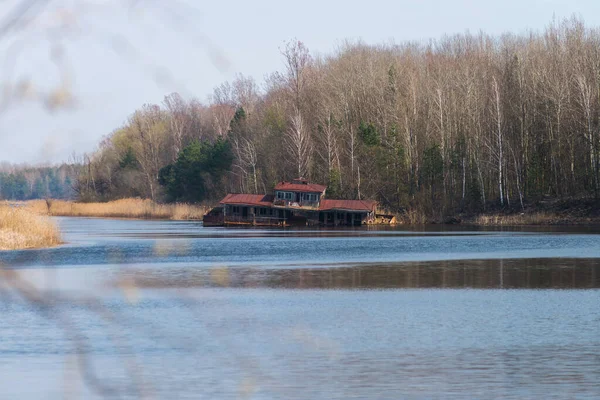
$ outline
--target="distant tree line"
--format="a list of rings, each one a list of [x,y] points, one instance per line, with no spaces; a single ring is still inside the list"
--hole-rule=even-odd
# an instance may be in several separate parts
[[[63,199],[71,199],[76,197],[76,193],[72,188],[78,177],[78,165],[73,165],[64,164],[59,166],[49,167],[9,166],[4,166],[0,167],[0,200],[23,200],[48,198]]]
[[[286,68],[267,77],[262,91],[252,79],[243,76],[217,87],[209,102],[186,101],[176,94],[168,95],[161,105],[144,105],[120,128],[111,133],[89,159],[78,182],[81,197],[106,200],[133,195],[164,200],[217,201],[226,191],[264,193],[278,181],[300,176],[329,185],[328,195],[346,198],[373,198],[389,210],[417,209],[431,216],[459,210],[480,210],[490,204],[517,207],[544,196],[600,196],[600,30],[585,27],[581,20],[572,19],[550,24],[543,32],[493,37],[482,33],[450,36],[426,44],[374,45],[347,42],[331,55],[313,57],[300,41],[287,42],[281,53]]]

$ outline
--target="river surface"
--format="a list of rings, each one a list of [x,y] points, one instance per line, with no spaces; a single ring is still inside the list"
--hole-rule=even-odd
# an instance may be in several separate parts
[[[67,244],[51,249],[0,253],[0,399],[130,398],[191,399],[540,399],[600,399],[600,228],[507,229],[502,230],[467,228],[305,230],[204,228],[201,223],[185,222],[58,218]]]

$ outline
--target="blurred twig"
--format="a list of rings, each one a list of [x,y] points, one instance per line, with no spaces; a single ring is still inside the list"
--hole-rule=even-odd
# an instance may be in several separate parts
[[[108,383],[95,372],[90,354],[90,344],[87,339],[67,314],[61,311],[60,306],[68,306],[79,305],[93,312],[109,324],[113,329],[110,335],[114,343],[126,349],[133,355],[133,351],[126,342],[124,337],[120,332],[119,326],[120,321],[116,315],[104,307],[97,298],[88,297],[80,299],[67,298],[47,290],[42,291],[22,279],[17,271],[0,267],[0,282],[7,286],[0,286],[0,292],[5,299],[10,299],[10,292],[16,294],[45,318],[55,321],[72,343],[78,366],[84,382],[91,389],[104,397],[119,398],[126,394],[134,394],[141,398],[149,398],[148,387],[141,378],[139,367],[133,358],[129,358],[126,363],[127,373],[132,382],[132,391],[126,391]]]
[[[19,1],[18,3],[0,23],[0,38],[1,38],[12,30],[18,28],[21,23],[29,18],[32,18],[47,6],[51,0],[28,0],[26,1]]]

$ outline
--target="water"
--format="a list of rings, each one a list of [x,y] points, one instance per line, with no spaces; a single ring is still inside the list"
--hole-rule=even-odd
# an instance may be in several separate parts
[[[274,230],[203,228],[199,223],[60,218],[67,244],[56,249],[0,253],[0,262],[5,265],[4,276],[13,284],[0,286],[0,399],[76,398],[343,399],[599,398],[600,394],[600,238],[597,229],[481,230],[458,228],[447,230]]]

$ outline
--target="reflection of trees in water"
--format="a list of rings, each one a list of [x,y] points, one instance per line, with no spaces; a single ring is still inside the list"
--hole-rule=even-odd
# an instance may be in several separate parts
[[[253,317],[245,306],[242,311],[230,299],[199,291],[174,290],[158,297],[147,296],[143,289],[126,276],[115,282],[122,295],[113,297],[111,288],[108,297],[104,291],[89,291],[72,294],[54,289],[43,289],[31,283],[27,272],[6,268],[0,266],[0,305],[18,310],[28,322],[32,320],[31,312],[49,323],[43,326],[45,331],[58,330],[65,339],[64,343],[49,334],[52,341],[36,344],[65,357],[65,397],[78,392],[79,379],[91,392],[106,398],[169,398],[180,393],[188,395],[196,390],[198,395],[215,392],[215,388],[237,394],[236,398],[248,398],[260,387],[268,387],[272,394],[285,399],[286,393],[276,377],[279,372],[261,364],[259,357],[247,349],[255,338],[248,337],[243,330],[235,334],[223,331],[226,327],[223,317],[245,320]],[[283,326],[271,332],[281,343],[287,343],[326,359],[334,359],[337,355],[336,343],[320,336],[307,327],[292,324]],[[205,277],[208,286],[227,286],[231,283],[230,268],[218,267],[209,270]],[[159,365],[144,363],[145,357],[152,357],[162,352],[169,361]],[[189,387],[170,386],[171,381],[188,383]],[[52,281],[54,270],[45,271],[46,279]],[[219,303],[223,309],[204,306],[215,302]],[[172,377],[169,373],[181,373],[183,367],[184,377]],[[174,325],[173,321],[186,326],[186,330]],[[159,374],[159,381],[152,381],[153,374]],[[107,367],[105,355],[112,357]],[[208,370],[195,371],[203,366]],[[213,354],[212,349],[222,351]],[[209,383],[201,379],[209,377]]]
[[[90,296],[82,297],[69,297],[55,291],[41,289],[23,279],[18,271],[4,268],[0,264],[0,300],[5,304],[18,304],[27,305],[26,309],[44,318],[59,329],[68,341],[72,350],[66,353],[65,358],[73,353],[75,366],[83,382],[90,390],[108,398],[120,398],[125,395],[146,398],[149,385],[144,383],[140,374],[140,369],[129,344],[122,332],[120,326],[124,322],[119,314],[115,313],[98,298]],[[128,377],[126,381],[117,383],[108,381],[102,377],[96,369],[92,355],[93,344],[81,324],[74,316],[76,308],[85,310],[92,314],[106,326],[106,334],[113,345],[129,355],[125,360],[123,367],[126,371]],[[69,381],[65,389],[67,394],[75,382]]]
[[[600,288],[600,260],[592,259],[514,259],[510,260],[470,260],[444,261],[348,266],[334,266],[326,268],[297,267],[251,268],[242,267],[228,268],[222,267],[210,269],[191,268],[165,271],[155,271],[141,270],[124,272],[137,286],[149,288],[177,288],[222,286],[229,287],[253,287],[311,289],[375,289],[398,288],[529,288],[533,289],[540,288]]]
[[[261,364],[261,360],[245,347],[256,338],[246,337],[243,328],[244,321],[253,319],[251,307],[242,307],[235,301],[201,289],[217,287],[250,288],[325,289],[455,288],[600,288],[600,259],[531,259],[527,260],[472,260],[327,267],[236,267],[218,266],[203,268],[198,266],[134,269],[129,267],[116,270],[113,283],[123,294],[116,302],[100,293],[73,296],[54,290],[43,290],[27,282],[25,270],[0,269],[0,301],[6,304],[18,303],[27,305],[27,309],[46,319],[63,332],[72,350],[75,368],[88,388],[108,398],[153,398],[156,393],[164,393],[165,387],[153,387],[152,374],[165,374],[173,365],[164,364],[165,371],[157,370],[155,365],[144,365],[137,343],[129,343],[146,337],[152,348],[180,352],[184,370],[198,365],[223,371],[235,364],[235,370],[227,377],[213,377],[221,383],[227,381],[235,382],[241,398],[250,395],[260,387],[266,387],[284,397],[276,378],[279,372]],[[282,337],[287,346],[295,346],[334,361],[338,355],[337,344],[300,325],[277,327],[274,337]],[[115,371],[96,363],[98,340],[115,351],[117,361],[125,377],[114,378]],[[157,302],[146,294],[160,288],[160,293],[170,293],[153,312],[143,309]],[[155,250],[157,254],[166,252],[187,253],[189,248],[178,246],[167,248],[158,246]],[[239,332],[223,332],[232,327],[224,322],[225,317],[240,321]],[[195,326],[193,334],[171,325],[172,321]],[[227,353],[203,354],[197,350],[210,348],[227,349]],[[102,325],[102,329],[90,331],[89,323]],[[96,338],[97,332],[105,332],[106,337]],[[292,363],[286,365],[292,372],[295,367]],[[180,313],[174,318],[166,313]]]

